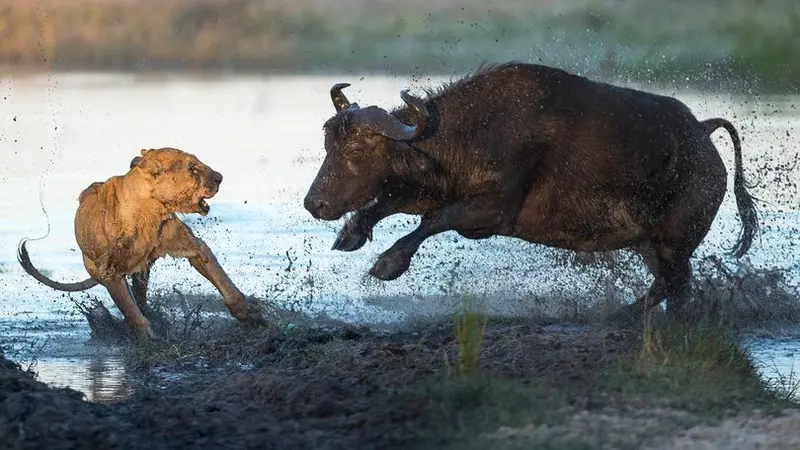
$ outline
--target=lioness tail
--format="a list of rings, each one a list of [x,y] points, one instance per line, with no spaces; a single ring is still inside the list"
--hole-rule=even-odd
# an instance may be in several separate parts
[[[31,261],[27,250],[25,246],[26,240],[22,240],[18,248],[18,260],[25,271],[35,279],[51,288],[62,291],[73,292],[77,292],[86,290],[97,285],[99,283],[91,278],[85,280],[80,282],[72,283],[62,283],[49,279],[35,268]]]

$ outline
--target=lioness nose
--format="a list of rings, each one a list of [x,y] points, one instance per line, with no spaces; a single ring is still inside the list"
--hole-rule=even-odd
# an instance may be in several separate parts
[[[218,185],[222,183],[223,177],[221,173],[214,171],[213,170],[211,178],[213,182],[217,184]]]

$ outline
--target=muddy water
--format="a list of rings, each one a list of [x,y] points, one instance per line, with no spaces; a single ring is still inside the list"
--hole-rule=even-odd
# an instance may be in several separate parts
[[[345,77],[203,78],[195,77],[68,74],[0,78],[0,210],[5,211],[0,232],[0,330],[11,357],[34,365],[42,380],[79,389],[95,402],[125,397],[128,390],[115,350],[85,346],[88,331],[75,312],[72,301],[95,297],[112,306],[101,287],[70,296],[54,292],[26,276],[17,265],[14,251],[21,237],[42,238],[28,244],[33,261],[53,278],[71,282],[85,277],[71,227],[78,193],[88,184],[126,171],[129,162],[141,148],[175,146],[192,152],[226,176],[219,194],[209,202],[213,207],[207,218],[185,217],[197,234],[207,241],[233,279],[246,293],[311,312],[321,312],[353,322],[376,323],[448,311],[462,292],[474,295],[491,314],[558,314],[569,302],[591,302],[610,293],[629,300],[640,291],[607,274],[564,268],[554,262],[551,251],[503,237],[471,242],[448,232],[428,240],[403,278],[383,284],[365,276],[378,254],[415,225],[412,217],[392,217],[376,227],[374,240],[352,254],[329,251],[340,223],[315,222],[302,207],[302,199],[323,157],[321,124],[334,112],[327,92],[332,83],[346,81],[354,84],[346,91],[352,101],[389,107],[401,104],[398,91],[407,87],[418,89],[422,85],[405,77],[353,76]],[[784,268],[792,284],[800,282],[800,253],[796,248],[800,223],[796,134],[800,129],[799,99],[664,91],[685,101],[700,117],[723,116],[735,122],[743,138],[746,175],[760,184],[753,193],[764,201],[764,233],[747,258],[756,267]],[[184,261],[162,260],[154,267],[152,290],[213,295],[213,288]],[[721,254],[734,243],[739,231],[730,189],[721,211],[698,255]],[[754,354],[766,364],[765,374],[790,373],[798,340],[753,340]],[[713,136],[730,172],[733,158],[729,137],[720,131]],[[778,369],[768,369],[773,358]],[[638,275],[649,282],[643,269]],[[428,78],[424,84],[442,81]]]

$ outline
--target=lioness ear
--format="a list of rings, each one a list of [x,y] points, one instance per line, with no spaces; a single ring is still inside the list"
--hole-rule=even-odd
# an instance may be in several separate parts
[[[141,152],[142,156],[138,156],[134,158],[131,162],[131,168],[138,167],[148,172],[153,175],[157,175],[162,172],[162,167],[159,161],[155,158],[148,158],[144,157],[152,150],[146,149],[142,149]]]

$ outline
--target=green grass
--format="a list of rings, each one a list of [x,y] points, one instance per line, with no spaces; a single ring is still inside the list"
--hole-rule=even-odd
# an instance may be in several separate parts
[[[458,375],[463,376],[470,376],[474,374],[478,371],[480,363],[480,355],[482,346],[482,342],[488,320],[488,315],[477,313],[471,296],[465,296],[462,305],[462,311],[456,314],[455,319],[455,336],[458,347]]]
[[[679,325],[671,324],[659,330],[647,330],[642,334],[638,350],[595,374],[591,385],[578,387],[568,380],[508,380],[486,376],[457,379],[437,379],[425,391],[440,403],[442,409],[436,413],[445,429],[448,423],[460,425],[449,428],[441,442],[450,442],[448,448],[568,448],[580,449],[598,448],[603,441],[608,444],[613,432],[606,436],[602,430],[574,429],[584,425],[574,418],[583,409],[602,414],[619,414],[617,421],[635,420],[628,415],[651,414],[656,420],[649,430],[630,430],[628,437],[622,432],[615,439],[614,448],[635,448],[651,434],[668,434],[677,429],[704,424],[713,425],[723,418],[740,413],[778,414],[782,410],[796,406],[783,391],[775,391],[761,380],[749,358],[722,330],[713,328],[690,329]],[[575,390],[585,392],[589,405],[576,404]]]
[[[642,351],[638,357],[626,360],[620,367],[618,372],[611,373],[608,381],[624,395],[644,396],[669,399],[669,405],[702,415],[716,415],[724,411],[734,409],[739,411],[764,408],[783,407],[790,405],[779,392],[770,392],[760,378],[748,355],[719,328],[689,328],[671,323],[664,329],[644,332],[642,340]]]
[[[410,74],[462,74],[485,62],[500,62],[512,59],[545,63],[603,78],[677,85],[796,92],[800,86],[800,9],[793,0],[713,0],[694,4],[684,0],[578,1],[554,6],[548,2],[499,2],[489,5],[478,0],[432,3],[417,0],[392,4],[359,0],[249,2],[244,0],[203,1],[173,0],[141,3],[118,0],[94,0],[86,2],[0,0],[0,65],[51,70],[212,70],[230,72],[285,73],[323,72],[328,73],[383,72]]]

